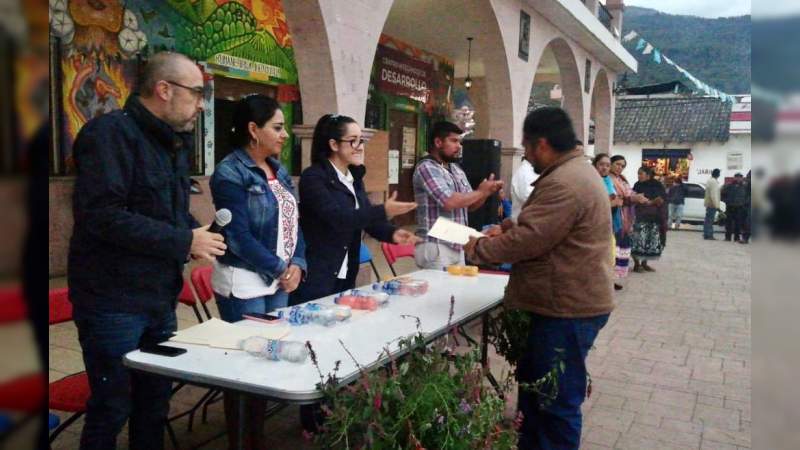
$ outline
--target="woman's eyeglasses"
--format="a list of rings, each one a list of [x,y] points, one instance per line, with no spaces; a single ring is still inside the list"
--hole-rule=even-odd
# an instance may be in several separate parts
[[[345,142],[349,143],[351,147],[355,150],[365,145],[366,144],[366,140],[357,138],[349,140],[339,140],[339,142]]]

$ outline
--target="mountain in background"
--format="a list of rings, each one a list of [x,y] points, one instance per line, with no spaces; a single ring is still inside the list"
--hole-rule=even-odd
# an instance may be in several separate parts
[[[627,6],[624,13],[622,37],[633,30],[667,57],[710,86],[729,94],[750,93],[751,73],[751,16],[744,16],[712,19],[693,16],[667,14],[648,8]],[[654,62],[652,54],[643,55],[641,50],[635,51],[638,38],[623,44],[639,63],[639,74],[628,73],[623,85],[630,87],[679,80],[693,88],[692,84],[673,67],[662,60],[661,64]]]
[[[800,42],[800,16],[782,18],[753,21],[753,32],[755,39],[752,46],[754,58],[753,83],[762,88],[781,93],[800,91],[800,48],[791,42]]]

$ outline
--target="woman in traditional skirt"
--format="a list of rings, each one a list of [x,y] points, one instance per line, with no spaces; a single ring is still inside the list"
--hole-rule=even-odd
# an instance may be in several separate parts
[[[622,196],[617,193],[610,175],[611,164],[609,154],[601,153],[595,156],[593,160],[593,165],[603,180],[609,197],[611,209],[613,237],[615,242],[617,236],[622,228],[622,218],[620,210],[623,204]],[[622,285],[614,283],[615,290],[622,290]],[[616,248],[611,256],[616,263]]]
[[[623,174],[627,164],[625,158],[621,155],[614,155],[611,159],[610,177],[613,183],[617,196],[622,199],[623,205],[619,208],[622,219],[622,225],[620,230],[615,235],[616,244],[615,261],[615,288],[618,286],[622,287],[622,283],[629,273],[629,265],[631,250],[631,235],[635,218],[635,205],[647,201],[644,196],[633,191],[629,183]]]
[[[633,186],[633,190],[645,196],[648,201],[636,205],[636,216],[631,237],[632,256],[634,260],[634,271],[640,273],[647,271],[652,272],[656,271],[647,262],[659,259],[665,245],[667,225],[666,202],[666,191],[661,182],[655,179],[652,168],[644,166],[639,169],[638,174],[639,181]]]

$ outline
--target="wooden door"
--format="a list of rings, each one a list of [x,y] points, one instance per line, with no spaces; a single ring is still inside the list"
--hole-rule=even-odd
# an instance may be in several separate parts
[[[416,113],[396,110],[389,110],[388,117],[389,139],[389,149],[400,150],[400,167],[398,183],[389,185],[389,195],[397,190],[397,199],[403,201],[414,201],[414,196],[412,180],[417,151],[416,144],[416,139],[418,127],[418,117]],[[415,223],[416,212],[412,211],[403,215],[395,217],[393,221],[396,225],[411,225]]]

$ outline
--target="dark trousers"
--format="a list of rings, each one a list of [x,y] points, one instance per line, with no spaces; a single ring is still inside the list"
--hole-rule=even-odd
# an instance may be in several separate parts
[[[578,449],[580,444],[582,421],[581,407],[586,394],[587,384],[586,357],[598,334],[609,318],[608,314],[590,318],[576,319],[552,318],[531,314],[531,326],[527,342],[528,348],[518,364],[517,377],[520,383],[530,383],[539,379],[552,369],[558,354],[557,349],[563,349],[564,371],[559,377],[557,397],[547,403],[546,398],[520,387],[518,401],[518,409],[523,415],[523,419],[518,448],[527,450]]]
[[[169,408],[172,381],[130,370],[123,365],[123,355],[147,344],[153,344],[167,340],[176,329],[177,324],[174,309],[168,309],[161,313],[117,313],[81,310],[77,307],[74,312],[74,320],[77,327],[85,365],[91,389],[80,446],[84,450],[96,450],[115,449],[117,436],[129,418],[129,448],[133,450],[156,450],[164,448],[164,429]]]
[[[736,241],[740,240],[740,236],[743,228],[746,210],[741,206],[729,206],[726,210],[725,239],[730,240],[732,235]]]

